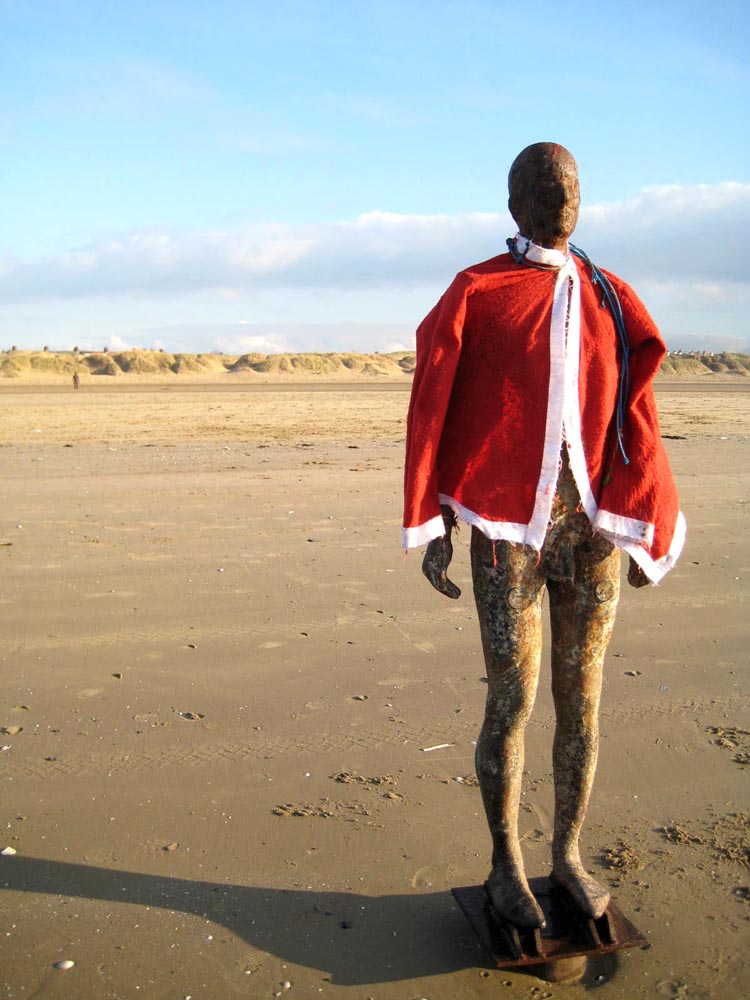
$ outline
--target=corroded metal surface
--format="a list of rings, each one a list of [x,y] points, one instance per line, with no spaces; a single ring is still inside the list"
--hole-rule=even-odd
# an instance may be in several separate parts
[[[647,948],[648,941],[611,901],[603,915],[596,920],[584,917],[562,890],[556,890],[545,877],[530,879],[530,885],[545,917],[545,928],[520,930],[497,916],[483,886],[453,888],[452,894],[497,968],[517,968],[532,967],[535,972],[547,963],[556,963],[581,956],[597,956],[628,948]]]
[[[435,589],[452,599],[460,597],[461,592],[457,585],[447,577],[447,569],[452,560],[453,550],[451,537],[453,528],[457,526],[457,518],[451,507],[442,504],[441,511],[445,529],[445,535],[432,541],[428,546],[423,559],[422,568],[423,573]]]
[[[553,751],[555,790],[555,820],[553,840],[553,872],[585,914],[598,918],[607,906],[610,894],[586,873],[580,861],[578,842],[594,777],[598,748],[598,713],[603,661],[614,623],[619,591],[619,550],[601,536],[594,534],[586,517],[563,449],[558,483],[546,539],[541,554],[524,545],[492,541],[473,528],[471,550],[473,583],[488,679],[485,718],[476,749],[476,768],[493,842],[492,866],[487,889],[498,912],[517,927],[540,926],[544,917],[528,886],[524,872],[517,828],[524,755],[524,730],[532,709],[538,681],[542,642],[541,615],[543,593],[548,590],[552,638],[552,684],[557,720]]]

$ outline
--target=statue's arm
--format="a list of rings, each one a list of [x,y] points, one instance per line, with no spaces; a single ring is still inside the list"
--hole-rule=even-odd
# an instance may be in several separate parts
[[[640,588],[646,586],[651,582],[646,574],[631,556],[629,559],[628,582],[633,588]]]
[[[447,577],[447,571],[451,561],[453,552],[451,537],[453,528],[458,524],[454,511],[448,505],[441,505],[441,511],[445,527],[445,534],[441,537],[433,540],[428,544],[422,564],[422,571],[434,588],[449,598],[456,599],[460,596],[461,590]]]

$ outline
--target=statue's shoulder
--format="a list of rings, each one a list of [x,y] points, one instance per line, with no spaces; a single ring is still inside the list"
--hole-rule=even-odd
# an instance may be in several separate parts
[[[649,312],[647,307],[630,284],[613,272],[599,265],[599,271],[604,275],[611,285],[617,297],[631,341],[639,342],[647,338],[662,339],[657,326]],[[576,263],[581,274],[586,276],[591,282],[591,272],[586,263],[576,257]],[[601,294],[600,290],[593,288],[598,300]]]
[[[639,301],[638,296],[630,284],[617,274],[607,268],[602,266],[595,262],[598,266],[598,270],[607,278],[618,295],[629,301]],[[587,263],[579,258],[574,258],[580,274],[591,280],[591,270]]]
[[[640,318],[647,318],[650,323],[653,323],[647,308],[633,287],[621,277],[605,268],[601,268],[602,272],[609,280],[617,294],[624,312],[631,312],[635,314]]]
[[[472,294],[497,287],[503,284],[506,277],[519,269],[508,252],[481,262],[473,264],[459,272],[454,280],[454,287],[461,290],[463,294]]]
[[[464,275],[470,280],[480,281],[488,276],[501,275],[505,273],[517,270],[517,266],[508,252],[507,252],[500,255],[495,256],[487,260],[474,264],[460,272],[459,275]]]

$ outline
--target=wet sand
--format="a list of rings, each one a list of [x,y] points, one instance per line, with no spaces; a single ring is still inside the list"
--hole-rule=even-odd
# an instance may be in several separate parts
[[[454,564],[462,600],[448,603],[422,580],[418,553],[403,561],[399,547],[402,451],[408,386],[299,384],[162,386],[143,379],[75,393],[44,386],[0,386],[0,668],[2,796],[0,846],[17,852],[0,858],[0,983],[12,998],[186,998],[339,996],[391,1000],[553,996],[619,998],[744,996],[750,989],[745,957],[750,938],[749,814],[750,700],[746,678],[749,582],[750,395],[740,382],[659,386],[662,424],[689,525],[688,545],[678,566],[660,588],[625,589],[605,671],[600,763],[583,845],[591,870],[610,884],[617,903],[651,941],[651,948],[590,964],[587,985],[559,987],[491,968],[448,890],[481,881],[488,873],[489,839],[473,774],[473,751],[486,691],[470,582],[467,532],[461,533]],[[529,875],[548,872],[552,801],[550,748],[554,721],[546,666],[527,740],[527,771],[520,826]],[[52,968],[64,958],[76,962],[68,972]]]

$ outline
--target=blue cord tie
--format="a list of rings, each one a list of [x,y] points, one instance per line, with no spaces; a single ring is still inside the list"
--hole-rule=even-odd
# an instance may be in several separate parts
[[[593,286],[600,285],[602,290],[602,308],[608,306],[612,314],[619,341],[621,357],[618,379],[618,387],[616,411],[616,430],[618,445],[626,466],[630,461],[625,451],[623,441],[623,429],[629,394],[629,344],[622,310],[618,295],[608,278],[590,259],[584,251],[569,243],[569,250],[590,267]]]

